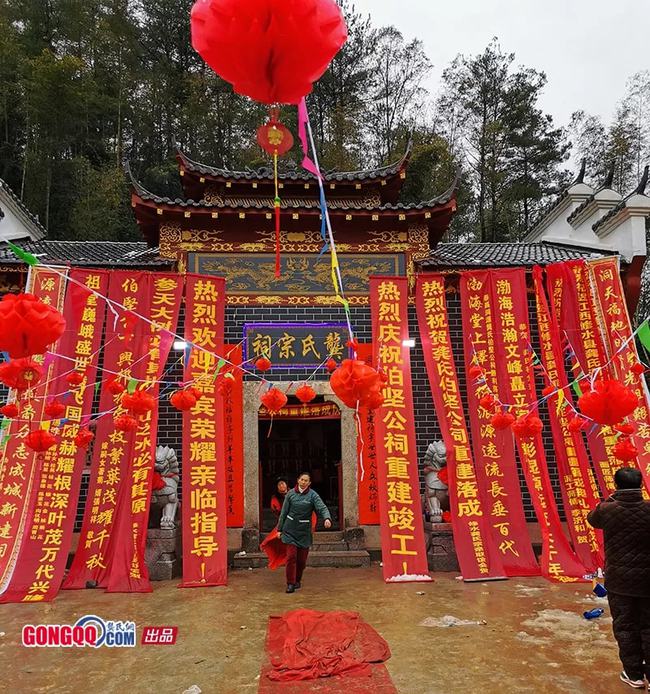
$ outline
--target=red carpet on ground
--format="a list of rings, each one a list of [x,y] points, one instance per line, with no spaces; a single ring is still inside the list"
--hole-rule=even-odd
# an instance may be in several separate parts
[[[313,692],[344,692],[348,694],[364,694],[371,690],[376,694],[397,694],[384,663],[391,656],[387,642],[371,627],[363,621],[358,613],[340,611],[322,612],[301,609],[270,617],[266,645],[267,660],[263,666],[258,694]]]

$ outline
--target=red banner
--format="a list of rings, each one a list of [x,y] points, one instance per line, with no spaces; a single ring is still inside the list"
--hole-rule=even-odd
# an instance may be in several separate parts
[[[468,378],[467,394],[477,480],[486,500],[486,513],[507,576],[531,576],[540,574],[540,569],[533,550],[526,522],[515,455],[515,448],[511,430],[497,430],[491,423],[492,412],[478,405],[480,398],[491,392],[499,401],[501,392],[497,378],[493,318],[488,272],[462,273],[460,280],[460,289],[466,374],[473,367],[478,366],[484,370],[484,378],[473,382]]]
[[[244,472],[243,457],[244,453],[243,438],[243,371],[237,367],[231,371],[233,378],[233,387],[223,402],[224,414],[224,426],[226,439],[225,450],[226,483],[227,493],[227,527],[239,528],[244,526]],[[235,366],[242,365],[242,352],[241,345],[226,345],[226,356]]]
[[[140,417],[130,453],[127,474],[120,486],[113,539],[109,546],[107,592],[152,592],[147,567],[144,559],[158,428],[159,409],[157,403],[153,410]],[[134,340],[145,344],[145,356],[133,365],[132,376],[142,382],[139,386],[158,400],[159,384],[173,342],[178,320],[183,288],[182,276],[155,273],[147,277],[149,285],[147,292],[150,298],[145,317],[153,322],[148,323],[140,319],[136,325]]]
[[[183,576],[182,587],[198,587],[227,584],[227,533],[226,529],[227,507],[224,457],[223,412],[222,399],[218,398],[215,380],[218,361],[213,353],[222,354],[225,306],[225,279],[198,275],[186,275],[186,290],[185,338],[191,349],[185,372],[185,380],[194,384],[203,394],[191,411],[184,413],[183,430],[183,499],[182,508],[183,530]]]
[[[29,532],[34,511],[35,493],[41,473],[43,455],[35,453],[27,447],[24,440],[33,428],[50,426],[48,422],[41,424],[46,398],[55,386],[51,380],[54,374],[55,364],[50,360],[41,381],[36,388],[25,391],[19,419],[12,421],[7,429],[2,429],[0,436],[3,440],[3,454],[0,463],[0,590],[5,591],[17,567],[18,556],[22,546],[32,536]],[[62,311],[66,282],[65,275],[35,266],[30,272],[27,289],[48,304]],[[31,599],[42,600],[43,593],[37,590]],[[37,355],[35,361],[44,364],[43,357]]]
[[[530,340],[525,270],[516,268],[489,271],[491,297],[494,314],[495,338],[495,351],[498,381],[504,384],[503,393],[504,399],[512,405],[512,414],[519,417],[537,413],[529,409],[536,399]],[[571,582],[582,579],[587,573],[563,533],[549,476],[542,438],[539,433],[532,436],[516,437],[520,458],[542,534],[542,573],[546,578],[560,582]]]
[[[471,452],[452,348],[445,297],[445,281],[442,275],[420,275],[417,280],[416,291],[416,303],[419,329],[427,372],[438,421],[447,452],[447,468],[449,472],[449,488],[455,549],[464,581],[479,580],[490,577],[504,577],[504,567],[491,530],[486,520],[486,499],[484,494],[480,494]]]
[[[357,468],[359,525],[379,525],[379,511],[377,457],[375,437],[375,411],[360,407],[359,412],[357,439]],[[372,365],[373,363],[372,344],[359,344],[357,352],[358,358]]]
[[[334,403],[318,403],[311,402],[302,404],[288,404],[272,414],[266,407],[260,405],[259,414],[259,418],[264,420],[279,419],[340,419],[341,413],[339,407]]]
[[[108,272],[101,270],[71,270],[63,311],[66,321],[66,330],[57,345],[52,389],[56,394],[71,389],[59,398],[67,406],[62,420],[52,420],[50,430],[60,439],[57,445],[45,453],[37,484],[32,491],[32,504],[34,512],[29,531],[25,536],[11,581],[0,602],[29,602],[54,600],[61,584],[70,548],[86,451],[75,444],[75,439],[83,423],[90,416],[97,370],[98,352],[101,340],[105,306],[98,296],[106,293],[108,285]],[[85,377],[81,384],[67,387],[64,376],[73,369],[83,373]]]
[[[119,374],[124,381],[128,381],[148,355],[150,341],[144,338],[148,325],[133,314],[149,316],[151,303],[150,275],[144,272],[112,271],[110,275],[108,297],[116,314],[108,313],[104,342],[103,380],[99,406],[100,413],[106,413],[98,420],[94,444],[89,489],[78,546],[71,567],[63,585],[63,589],[83,589],[88,582],[105,587],[109,568],[109,557],[113,554],[114,530],[119,490],[129,474],[136,432],[115,431],[114,416],[125,413],[119,404],[120,395],[112,395],[106,388],[107,382]]]
[[[420,501],[409,348],[404,343],[408,338],[408,279],[400,277],[370,277],[370,288],[373,342],[376,352],[376,366],[386,374],[388,380],[383,388],[384,402],[376,414],[376,430],[380,520],[384,580],[388,582],[411,581],[430,581],[424,538],[423,518]]]
[[[546,399],[554,444],[555,457],[560,475],[561,489],[570,537],[577,555],[586,568],[592,571],[603,566],[603,555],[600,540],[595,531],[587,521],[587,515],[597,504],[600,499],[594,478],[590,473],[589,460],[582,433],[569,431],[569,421],[576,414],[563,361],[563,353],[557,324],[552,321],[544,289],[541,267],[534,267],[533,274],[536,300],[537,320],[541,352],[541,359],[546,377],[546,385],[557,390]]]
[[[650,490],[650,415],[648,403],[648,394],[644,376],[636,374],[630,370],[639,360],[619,272],[618,258],[608,258],[601,260],[589,262],[587,267],[598,302],[599,314],[608,341],[609,353],[612,357],[612,364],[616,377],[633,391],[639,400],[639,405],[630,417],[636,428],[632,439],[638,451],[638,466],[644,477],[646,489]]]
[[[569,261],[564,263],[550,265],[546,267],[548,293],[551,298],[551,305],[555,320],[571,351],[572,378],[581,380],[606,364],[606,357],[602,334],[594,313],[594,303],[585,266],[583,261]],[[609,427],[598,428],[593,426],[586,433],[588,447],[602,496],[607,496],[615,491],[613,476],[616,470],[621,464],[613,455],[612,449],[616,441],[615,432]]]

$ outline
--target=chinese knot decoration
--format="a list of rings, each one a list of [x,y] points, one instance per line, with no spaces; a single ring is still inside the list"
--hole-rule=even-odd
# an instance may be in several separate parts
[[[40,381],[43,375],[43,368],[31,358],[19,358],[0,364],[0,381],[9,388],[13,388],[19,391],[24,391],[37,385]]]
[[[23,293],[18,295],[6,294],[0,302],[0,350],[8,353],[11,358],[17,359],[44,353],[63,333],[65,329],[65,319],[56,309],[46,304],[34,295]]]
[[[607,426],[613,426],[621,422],[638,407],[638,398],[631,390],[618,381],[610,379],[596,381],[594,388],[581,396],[578,401],[578,406],[582,414],[599,424]]]
[[[344,404],[353,409],[360,407],[367,407],[374,410],[383,403],[382,386],[382,378],[380,373],[365,362],[360,360],[345,359],[337,369],[331,375],[330,382],[334,392]]]
[[[207,64],[222,78],[233,85],[235,92],[266,104],[284,103],[295,104],[312,90],[312,84],[324,74],[330,62],[347,40],[347,29],[342,13],[335,0],[247,0],[196,0],[191,12],[192,45]]]

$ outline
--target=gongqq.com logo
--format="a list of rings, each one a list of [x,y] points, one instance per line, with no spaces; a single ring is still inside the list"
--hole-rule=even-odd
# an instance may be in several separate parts
[[[97,648],[101,646],[112,647],[136,647],[136,627],[134,622],[108,621],[93,615],[82,616],[74,625],[45,624],[35,625],[25,625],[22,630],[22,645],[28,647],[92,647]]]

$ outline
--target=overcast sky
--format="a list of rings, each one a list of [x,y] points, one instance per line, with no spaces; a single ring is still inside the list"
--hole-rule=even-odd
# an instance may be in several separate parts
[[[420,37],[435,68],[428,88],[435,92],[442,71],[458,53],[474,54],[482,51],[494,35],[498,37],[503,51],[516,53],[516,63],[544,71],[548,78],[542,102],[543,108],[553,115],[558,125],[567,125],[573,111],[581,109],[609,120],[619,99],[623,96],[627,78],[635,72],[650,68],[650,0],[353,0],[358,10],[371,15],[375,26],[391,24],[400,30],[407,40]]]

